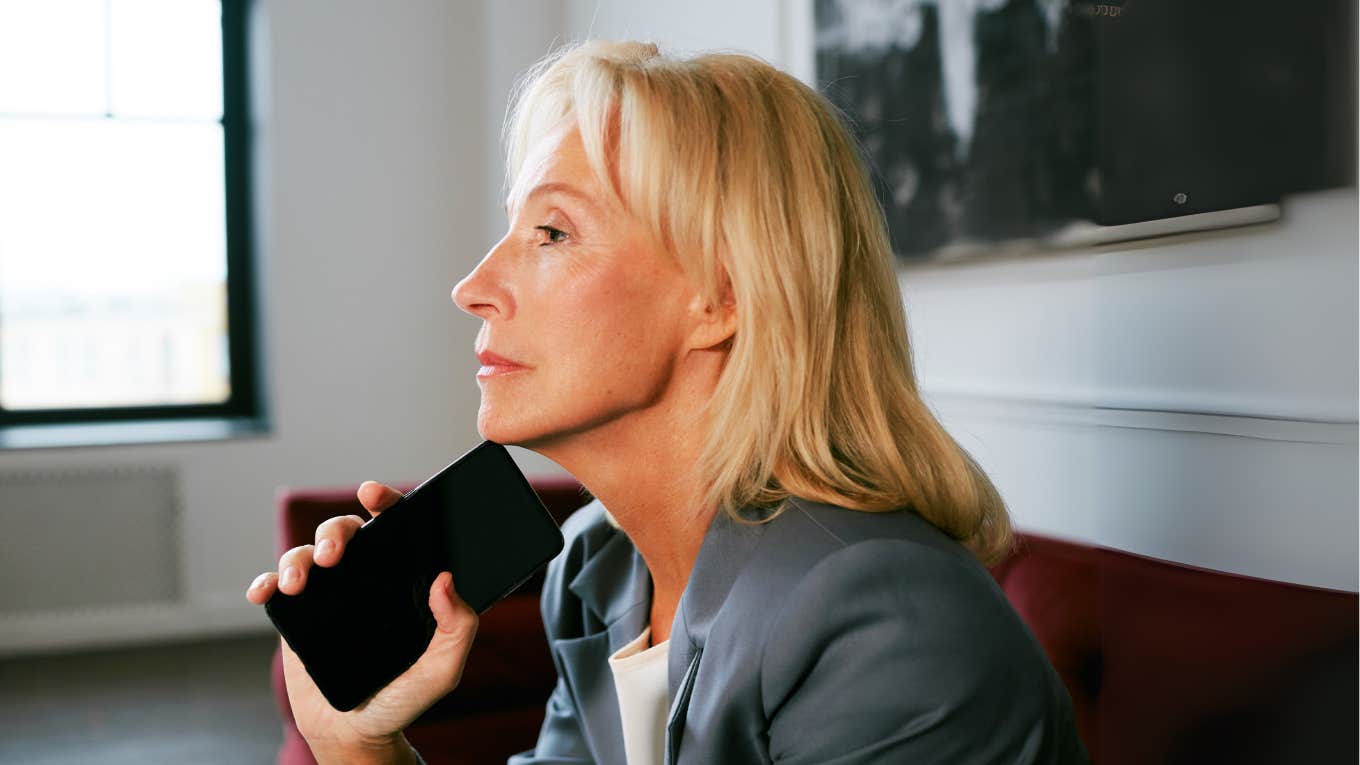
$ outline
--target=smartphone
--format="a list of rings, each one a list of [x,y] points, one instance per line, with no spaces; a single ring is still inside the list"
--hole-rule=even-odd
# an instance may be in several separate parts
[[[456,593],[479,614],[519,586],[562,550],[563,538],[559,528],[504,447],[487,440],[403,496],[355,532],[337,566],[311,566],[305,589],[299,595],[274,594],[264,606],[267,614],[333,707],[342,712],[353,709],[412,665],[424,653],[437,625],[428,604],[429,589],[440,571],[451,571]]]

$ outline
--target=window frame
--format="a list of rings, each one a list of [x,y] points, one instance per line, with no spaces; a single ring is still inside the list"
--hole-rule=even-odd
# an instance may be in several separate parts
[[[224,153],[226,258],[226,315],[230,394],[224,402],[208,404],[179,404],[24,410],[8,410],[0,406],[0,448],[25,446],[32,439],[15,436],[15,431],[29,426],[130,424],[138,427],[127,431],[127,441],[197,440],[201,437],[177,435],[174,428],[147,431],[146,425],[187,421],[215,421],[224,427],[190,430],[217,434],[207,438],[218,438],[268,429],[260,373],[255,281],[251,115],[250,105],[248,31],[251,0],[221,0],[223,103],[222,124]],[[78,442],[118,443],[118,433],[84,434],[77,428],[70,439],[36,439],[46,445],[74,445]]]

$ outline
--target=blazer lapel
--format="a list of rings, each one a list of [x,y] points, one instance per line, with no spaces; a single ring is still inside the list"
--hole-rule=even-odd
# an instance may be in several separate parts
[[[715,515],[706,533],[673,622],[668,660],[669,689],[671,701],[666,732],[666,765],[677,765],[688,712],[708,635],[717,614],[725,602],[733,584],[765,530],[765,525],[739,524],[721,511]]]
[[[673,765],[677,762],[690,700],[702,653],[702,645],[694,648],[685,673],[682,677],[677,691],[673,693],[666,729],[665,754],[665,765]]]
[[[651,603],[651,580],[644,563],[627,537],[620,532],[608,542],[578,573],[568,587],[604,626],[602,630],[585,636],[552,641],[552,650],[558,654],[566,683],[576,702],[587,743],[600,765],[625,762],[621,720],[613,677],[608,664],[608,657],[638,636],[645,627]],[[621,580],[627,585],[618,587]]]

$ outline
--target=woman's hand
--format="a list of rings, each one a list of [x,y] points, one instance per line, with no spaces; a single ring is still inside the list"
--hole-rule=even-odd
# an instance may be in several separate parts
[[[340,713],[329,704],[286,641],[280,640],[288,697],[298,729],[306,739],[320,762],[414,762],[414,755],[401,733],[417,716],[457,686],[479,622],[476,613],[454,593],[450,572],[441,572],[431,586],[428,602],[438,626],[424,654],[415,664],[355,709]],[[365,521],[356,515],[328,519],[316,529],[315,544],[293,547],[280,558],[279,571],[260,574],[245,594],[251,603],[264,604],[278,590],[291,595],[304,591],[312,564],[328,567],[338,564],[348,542]],[[375,517],[403,496],[393,488],[368,480],[356,492],[360,503]]]

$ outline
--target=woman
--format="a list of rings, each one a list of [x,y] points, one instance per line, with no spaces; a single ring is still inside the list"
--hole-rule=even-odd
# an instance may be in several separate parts
[[[544,620],[559,675],[536,748],[511,763],[1084,762],[1065,690],[1036,643],[979,562],[1004,554],[1011,540],[1006,510],[989,480],[937,422],[918,396],[886,229],[852,140],[830,105],[813,90],[758,60],[733,54],[671,59],[647,44],[594,42],[557,52],[528,73],[508,120],[509,232],[452,292],[457,306],[481,319],[479,431],[489,440],[525,446],[562,464],[598,498],[566,523],[567,548],[550,566],[543,594]],[[284,645],[288,692],[300,730],[322,762],[418,762],[402,734],[403,727],[456,685],[477,624],[444,573],[429,592],[439,628],[422,660],[358,710],[336,713]],[[360,520],[351,516],[318,527],[316,544],[292,549],[247,592],[253,602],[303,590],[310,565],[334,566]],[[360,501],[375,514],[399,495],[370,481],[359,488]]]

